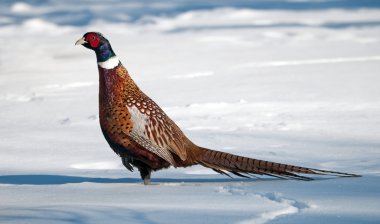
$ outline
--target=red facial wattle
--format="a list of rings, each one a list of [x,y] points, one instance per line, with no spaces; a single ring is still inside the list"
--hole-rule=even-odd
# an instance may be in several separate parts
[[[87,35],[86,40],[91,46],[93,48],[97,48],[99,44],[101,39],[100,38],[97,34],[93,33],[89,33],[91,34]]]

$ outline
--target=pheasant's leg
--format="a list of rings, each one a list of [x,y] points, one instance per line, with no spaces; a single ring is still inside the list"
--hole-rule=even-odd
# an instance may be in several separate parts
[[[150,179],[151,177],[151,173],[150,171],[148,175],[144,177],[144,185],[149,185],[151,181]]]
[[[143,179],[144,183],[144,185],[149,185],[150,183],[151,173],[151,169],[147,167],[139,167],[140,174],[142,179]]]

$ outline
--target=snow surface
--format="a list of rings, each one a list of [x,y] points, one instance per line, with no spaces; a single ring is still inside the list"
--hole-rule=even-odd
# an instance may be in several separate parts
[[[34,1],[0,1],[0,223],[108,223],[117,222],[140,223],[371,223],[380,223],[380,4],[373,1],[255,1],[251,4],[246,1],[170,1],[150,3],[146,1],[114,1],[110,4],[102,1]],[[160,105],[195,143],[206,147],[257,158],[323,169],[327,169],[362,174],[362,178],[335,178],[321,177],[311,182],[287,181],[268,178],[247,180],[238,178],[230,179],[199,166],[183,169],[170,169],[153,173],[153,186],[143,186],[137,172],[129,173],[106,143],[99,128],[97,110],[98,78],[96,61],[93,52],[74,44],[86,31],[100,31],[110,40],[116,53],[140,87]]]

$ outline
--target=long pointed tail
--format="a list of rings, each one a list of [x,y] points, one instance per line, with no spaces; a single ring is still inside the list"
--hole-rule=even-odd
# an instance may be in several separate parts
[[[298,174],[328,175],[344,177],[359,177],[359,175],[352,174],[339,172],[315,169],[278,163],[250,158],[231,154],[199,147],[200,153],[199,152],[198,162],[199,164],[212,169],[217,172],[225,175],[230,176],[227,172],[243,177],[248,177],[256,175],[267,175],[286,179],[307,180],[313,180],[313,178],[307,177]]]

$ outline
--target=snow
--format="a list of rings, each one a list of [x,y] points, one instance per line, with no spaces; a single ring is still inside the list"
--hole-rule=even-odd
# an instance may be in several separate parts
[[[33,7],[30,5],[26,3],[22,2],[17,2],[15,3],[10,7],[10,11],[16,13],[22,13],[29,12],[33,10]]]
[[[14,2],[2,1],[0,5],[0,194],[0,223],[102,223],[109,222],[156,223],[224,223],[380,223],[380,137],[380,75],[380,4],[369,1],[276,1],[258,1],[250,6],[244,1],[219,1],[215,2],[195,1],[168,1],[151,4],[146,1],[114,1],[112,5],[101,2],[51,1]],[[169,169],[153,173],[152,186],[143,186],[138,173],[127,171],[105,141],[99,128],[97,110],[98,72],[94,54],[81,46],[73,45],[87,31],[100,31],[111,41],[114,51],[141,88],[159,104],[193,141],[201,146],[256,158],[305,166],[361,174],[362,178],[341,178],[319,177],[313,182],[287,181],[270,178],[252,179],[229,179],[200,166],[183,169]]]

